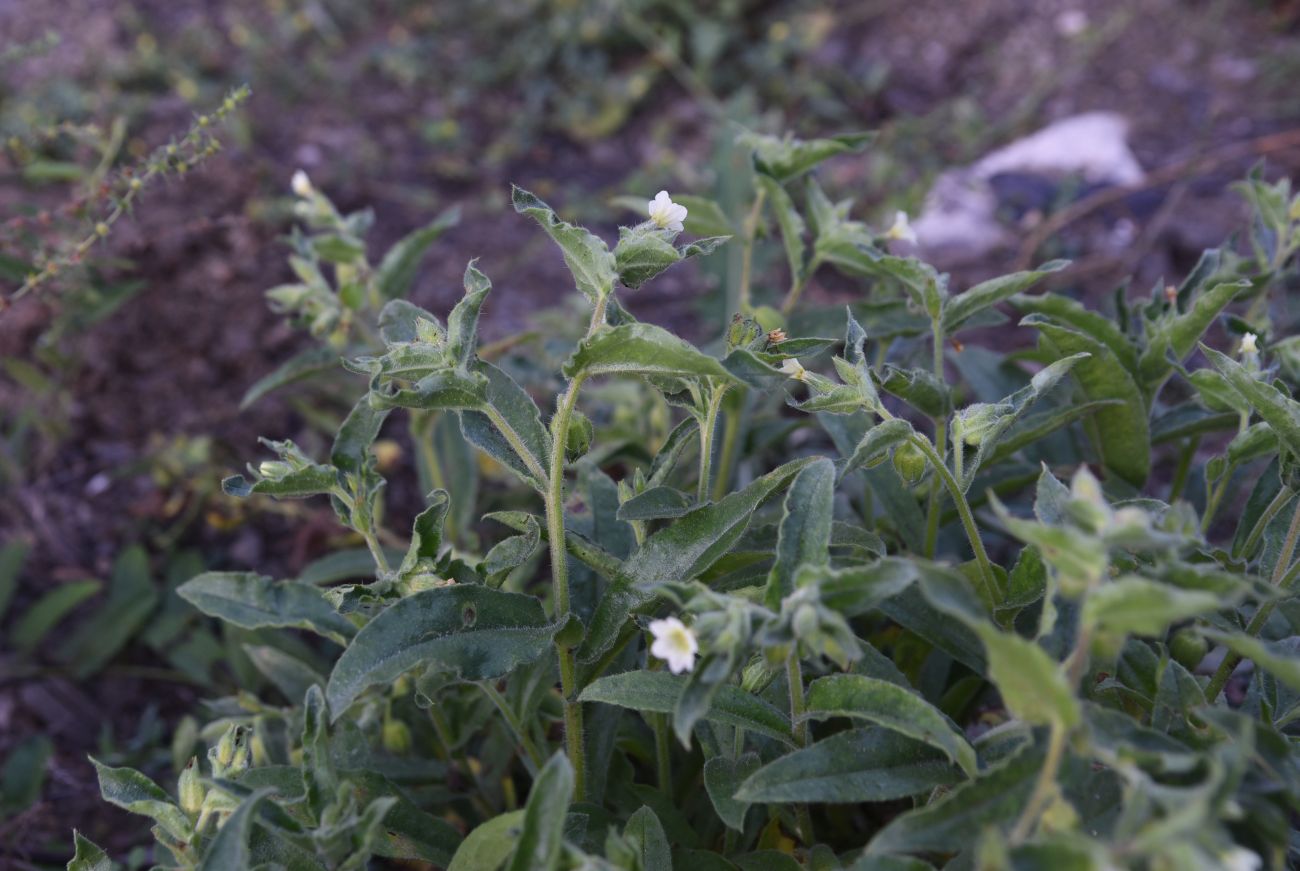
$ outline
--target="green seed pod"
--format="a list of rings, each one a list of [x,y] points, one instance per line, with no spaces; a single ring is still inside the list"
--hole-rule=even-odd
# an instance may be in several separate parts
[[[1208,644],[1203,636],[1191,629],[1181,629],[1174,634],[1169,643],[1170,654],[1177,662],[1189,670],[1195,669],[1208,653]]]
[[[178,783],[178,794],[180,806],[185,813],[192,817],[196,816],[201,808],[206,794],[206,790],[200,780],[196,757],[191,757],[179,776]]]
[[[895,469],[904,482],[910,485],[918,482],[924,477],[927,467],[927,460],[924,453],[917,447],[909,442],[904,442],[895,449],[892,460]]]
[[[566,435],[565,449],[568,459],[574,460],[586,454],[590,446],[594,433],[593,425],[589,419],[579,411],[575,409],[570,418]]]

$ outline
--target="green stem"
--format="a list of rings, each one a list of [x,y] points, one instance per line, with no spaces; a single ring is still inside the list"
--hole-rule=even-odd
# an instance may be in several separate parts
[[[1183,494],[1190,472],[1192,464],[1201,441],[1201,436],[1198,434],[1187,441],[1179,457],[1178,465],[1175,471],[1171,485],[1169,499],[1170,505],[1178,500]]]
[[[1294,491],[1287,487],[1283,486],[1261,515],[1245,540],[1240,550],[1234,550],[1232,556],[1249,560],[1253,553],[1266,528],[1275,516],[1295,495]]]
[[[725,496],[730,479],[739,437],[741,417],[743,413],[743,408],[738,407],[733,411],[725,412],[721,451],[718,466],[718,473],[713,483],[712,498],[716,501]]]
[[[808,726],[804,716],[806,709],[801,664],[799,658],[798,645],[796,641],[787,659],[787,681],[789,690],[792,733],[797,746],[804,747],[808,745]],[[794,808],[801,837],[806,845],[811,845],[814,841],[814,837],[810,813],[807,804],[797,803]]]
[[[568,426],[585,376],[579,373],[570,382],[558,401],[556,411],[551,423],[552,446],[549,473],[541,478],[547,482],[546,513],[551,559],[556,621],[561,624],[566,623],[571,612],[564,515],[564,479]],[[556,641],[564,710],[566,751],[574,773],[575,801],[584,801],[586,793],[586,766],[582,707],[578,699],[577,664],[575,651],[569,643]],[[587,332],[588,337],[604,324],[607,297],[601,297],[596,303]]]
[[[713,390],[708,402],[704,421],[701,422],[699,434],[700,440],[699,477],[697,489],[697,503],[702,504],[708,499],[710,492],[713,446],[719,411],[727,390],[726,386]]]
[[[766,190],[759,186],[755,199],[743,225],[744,240],[738,292],[738,310],[745,315],[752,311],[751,298],[751,285],[753,249],[759,221],[766,197]]]
[[[820,259],[814,256],[805,268],[792,277],[792,283],[781,308],[782,315],[787,317],[792,313],[800,298],[809,280],[820,264]]]
[[[1235,466],[1229,465],[1225,470],[1221,479],[1211,490],[1201,522],[1201,534],[1207,533],[1211,525],[1214,516],[1225,494],[1230,480],[1235,471]]]
[[[1056,778],[1063,760],[1066,743],[1066,728],[1055,720],[1050,728],[1048,750],[1033,791],[1023,808],[1022,812],[1008,838],[1013,846],[1023,842],[1031,833],[1039,817],[1051,801],[1056,790]]]
[[[1297,544],[1300,540],[1300,503],[1295,510],[1271,577],[1272,586],[1281,587],[1295,577],[1290,571]],[[1243,657],[1229,650],[1207,686],[1205,694],[1208,703],[1214,703]],[[1257,637],[1267,623],[1276,603],[1275,600],[1261,603],[1246,628],[1246,634],[1252,637]]]
[[[925,556],[932,559],[935,555],[940,520],[941,494],[937,477],[931,484],[927,513],[927,523],[925,547]],[[945,335],[941,321],[935,318],[932,322],[933,342],[933,371],[940,384],[945,383],[944,368],[944,347]],[[935,418],[935,437],[934,441],[937,453],[940,458],[946,456],[947,440],[947,418]]]
[[[535,744],[530,737],[524,725],[514,712],[505,698],[496,687],[489,682],[481,682],[477,684],[500,711],[523,748],[529,761],[530,774],[534,774],[543,767],[545,760]]]
[[[658,784],[661,791],[667,796],[671,798],[673,793],[671,767],[671,747],[669,729],[668,715],[664,713],[656,713],[651,715],[655,741]]]
[[[989,604],[996,605],[999,600],[998,590],[991,562],[984,547],[969,504],[958,483],[928,440],[918,434],[910,438],[911,443],[917,447],[925,454],[937,473],[936,482],[942,481],[952,498],[978,565]]]

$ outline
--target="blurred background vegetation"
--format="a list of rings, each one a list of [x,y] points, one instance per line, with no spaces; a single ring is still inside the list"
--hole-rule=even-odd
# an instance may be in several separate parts
[[[1119,113],[1147,180],[1113,200],[1077,207],[1090,192],[1062,185],[1013,191],[997,216],[1017,240],[938,267],[976,278],[1010,270],[1026,259],[1072,256],[1081,294],[1175,280],[1240,222],[1244,207],[1226,188],[1262,156],[1268,176],[1294,175],[1300,107],[1293,84],[1300,69],[1300,5],[1280,0],[892,0],[374,0],[18,0],[0,5],[0,866],[62,867],[71,824],[114,849],[139,842],[139,824],[100,803],[86,755],[146,769],[181,765],[196,737],[184,713],[207,694],[266,681],[249,657],[258,637],[209,625],[172,593],[177,584],[206,567],[300,574],[343,536],[326,505],[237,503],[220,494],[219,480],[255,452],[259,433],[318,444],[342,414],[327,389],[240,403],[257,380],[312,344],[266,307],[263,291],[289,280],[290,176],[299,167],[346,212],[374,210],[368,242],[377,252],[452,206],[461,220],[435,240],[414,279],[414,301],[442,312],[458,297],[464,261],[475,256],[497,286],[483,332],[539,355],[562,352],[570,283],[544,237],[508,212],[509,182],[524,184],[577,220],[609,233],[660,188],[717,200],[714,233],[743,226],[753,185],[740,130],[813,136],[868,129],[880,134],[867,151],[829,161],[820,180],[873,226],[886,226],[898,209],[917,216],[935,179],[1058,119],[1096,110]],[[717,334],[742,268],[736,246],[628,298],[634,312],[697,337]],[[755,255],[755,295],[770,300],[786,289],[779,245]],[[857,298],[854,286],[818,275],[806,292],[816,302]],[[415,468],[410,444],[391,441],[382,461]],[[416,505],[421,489],[411,474],[395,503]]]

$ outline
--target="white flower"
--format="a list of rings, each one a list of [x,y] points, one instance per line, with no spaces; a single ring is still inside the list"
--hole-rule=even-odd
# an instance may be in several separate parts
[[[692,671],[694,658],[698,651],[698,642],[693,632],[675,616],[650,622],[649,628],[655,639],[650,650],[653,657],[666,661],[671,672],[677,674]]]
[[[689,213],[686,208],[672,201],[667,191],[660,191],[653,200],[648,202],[648,210],[649,218],[660,228],[681,232],[684,227],[683,222]]]
[[[896,211],[894,222],[885,234],[885,238],[892,240],[905,241],[913,244],[917,244],[917,236],[909,221],[907,214],[903,211]]]
[[[1258,353],[1257,342],[1257,335],[1250,332],[1246,332],[1241,339],[1240,352],[1243,356]]]
[[[294,193],[298,196],[304,198],[310,197],[314,192],[313,186],[305,171],[299,169],[293,174],[291,182],[291,187]]]
[[[1258,871],[1262,864],[1262,860],[1259,855],[1248,849],[1237,847],[1220,856],[1222,867],[1227,871]]]
[[[787,358],[781,362],[781,371],[789,377],[803,382],[807,376],[807,371],[796,358]]]

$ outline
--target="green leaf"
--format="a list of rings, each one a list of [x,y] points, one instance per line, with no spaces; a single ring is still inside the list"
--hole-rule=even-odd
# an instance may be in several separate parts
[[[912,584],[919,576],[915,564],[906,558],[888,557],[866,566],[851,566],[829,572],[820,579],[819,590],[821,601],[826,607],[847,617],[859,616],[876,608],[884,601],[900,593]]]
[[[660,671],[631,671],[596,679],[583,690],[579,700],[586,702],[598,702],[645,712],[672,713],[688,680],[687,676]],[[789,718],[767,702],[731,684],[724,684],[719,687],[709,710],[704,716],[704,720],[736,727],[792,744]]]
[[[1183,589],[1130,574],[1104,584],[1089,594],[1084,603],[1082,618],[1084,624],[1115,633],[1162,637],[1171,624],[1196,616],[1216,611],[1228,604],[1211,592]]]
[[[525,530],[521,535],[512,536],[499,542],[485,555],[483,563],[483,572],[490,578],[511,570],[521,565],[535,553],[540,545],[541,535],[540,525],[532,515],[526,515]]]
[[[376,271],[375,282],[381,297],[390,300],[406,296],[412,287],[420,261],[430,245],[448,229],[459,222],[459,208],[452,208],[439,215],[433,222],[410,233],[388,250]]]
[[[672,857],[669,843],[663,827],[658,817],[650,807],[643,805],[628,820],[623,833],[624,838],[631,843],[634,853],[639,861],[638,867],[650,871],[670,871],[673,867]]]
[[[1031,792],[1042,765],[1042,755],[1026,748],[977,779],[961,785],[936,801],[896,817],[869,842],[868,854],[914,852],[954,852],[968,848],[988,827],[1008,828],[1021,812]]]
[[[697,442],[699,423],[694,417],[687,417],[671,431],[652,463],[647,479],[647,487],[653,487],[664,484],[684,449],[689,445]]]
[[[813,458],[806,458],[788,463],[754,481],[741,491],[731,493],[718,502],[698,507],[649,537],[623,565],[598,605],[580,656],[583,662],[593,662],[614,643],[632,607],[654,594],[655,590],[665,583],[685,581],[698,576],[730,549],[744,531],[753,513],[764,501],[786,485]]]
[[[1282,442],[1293,455],[1300,456],[1300,404],[1286,395],[1275,386],[1259,379],[1243,366],[1224,354],[1202,345],[1201,349],[1213,365],[1235,391],[1243,397],[1260,417],[1269,424]]]
[[[630,289],[637,289],[650,280],[681,260],[682,256],[671,241],[673,233],[644,225],[634,228],[620,227],[620,240],[614,251],[615,266],[620,282]]]
[[[617,514],[618,519],[627,521],[663,519],[679,517],[687,513],[694,507],[692,498],[683,492],[671,487],[663,486],[653,486],[634,496],[620,505]]]
[[[765,596],[767,607],[779,611],[782,599],[794,592],[796,573],[806,566],[817,567],[829,565],[836,475],[833,461],[821,457],[799,471],[790,486],[784,502],[784,514],[779,527],[774,563],[769,573]]]
[[[107,598],[86,621],[80,625],[59,651],[58,660],[69,665],[77,678],[84,678],[102,669],[140,630],[157,608],[160,596],[152,583],[148,556],[142,547],[132,546],[123,551],[115,561]]]
[[[342,473],[360,477],[372,463],[370,448],[389,412],[378,410],[363,396],[356,404],[338,430],[331,450],[331,464]]]
[[[727,384],[737,383],[736,378],[716,359],[701,352],[693,346],[661,327],[638,322],[600,330],[582,342],[563,367],[563,374],[569,378],[610,374],[680,378],[704,378]]]
[[[19,540],[13,540],[0,547],[0,621],[4,620],[13,596],[16,591],[20,574],[30,548],[27,542]]]
[[[54,750],[52,742],[44,734],[28,735],[11,746],[0,773],[0,813],[11,814],[26,810],[38,800],[45,782],[47,764]]]
[[[479,314],[483,303],[492,286],[490,280],[476,266],[476,260],[471,260],[466,268],[463,281],[465,294],[449,313],[447,327],[447,356],[458,368],[465,370],[474,358],[478,342],[477,329]]]
[[[823,139],[801,140],[788,135],[783,138],[746,131],[737,137],[737,144],[752,151],[754,166],[757,171],[780,182],[786,182],[808,171],[824,160],[835,155],[860,150],[875,138],[875,133],[851,133]]]
[[[841,732],[807,747],[779,757],[750,776],[735,793],[738,799],[758,803],[808,802],[813,803],[851,803],[889,801],[926,793],[962,781],[962,772],[932,747],[890,730],[879,728],[866,728]]]
[[[887,681],[856,674],[841,674],[816,679],[809,687],[806,702],[809,719],[820,719],[839,716],[867,720],[939,749],[969,776],[975,777],[978,767],[975,751],[958,728],[944,715],[917,694]]]
[[[530,791],[524,814],[521,833],[509,867],[511,871],[553,871],[558,867],[561,854],[565,817],[574,793],[574,775],[572,767],[563,752],[557,751],[541,769]]]
[[[391,605],[360,630],[334,665],[327,688],[329,707],[336,721],[369,686],[390,682],[417,666],[451,673],[465,680],[486,680],[500,677],[520,665],[534,661],[546,651],[557,628],[547,622],[540,602],[532,597],[474,585],[458,584],[418,592]]]
[[[1049,293],[1038,296],[1015,296],[1012,301],[1013,306],[1022,313],[1036,314],[1052,323],[1068,327],[1106,346],[1115,356],[1129,373],[1137,373],[1138,355],[1134,346],[1115,322],[1101,314],[1086,308],[1073,299],[1056,294]]]
[[[1067,260],[1054,260],[1040,266],[1037,270],[1019,272],[984,281],[961,294],[948,298],[943,308],[942,323],[945,334],[952,335],[970,318],[981,311],[1026,290],[1047,275],[1060,271],[1070,265]]]
[[[152,818],[171,836],[183,842],[189,840],[193,833],[191,823],[184,813],[158,785],[138,771],[127,767],[115,768],[104,765],[91,756],[90,760],[96,769],[101,795],[104,800],[125,810]]]
[[[335,349],[327,347],[312,347],[295,355],[271,372],[256,381],[245,393],[240,402],[239,410],[244,410],[263,397],[280,388],[323,372],[332,370],[339,366],[340,356]]]
[[[469,833],[452,858],[447,871],[497,871],[513,851],[518,841],[525,813],[523,809],[500,815],[486,821]]]
[[[603,240],[582,228],[563,222],[547,204],[531,193],[516,186],[512,186],[512,200],[515,212],[533,217],[560,248],[578,289],[594,303],[612,292],[618,275],[614,257]]]
[[[710,799],[719,817],[729,828],[743,832],[745,815],[751,803],[734,798],[739,786],[760,768],[761,763],[757,754],[751,752],[734,759],[724,756],[714,756],[706,761],[703,771],[703,780]]]
[[[228,572],[206,572],[181,585],[175,592],[202,612],[246,629],[269,627],[284,627],[308,629],[343,644],[357,634],[357,628],[331,606],[319,588],[294,581],[274,581],[270,578],[252,573]]]
[[[760,186],[766,193],[778,223],[792,281],[799,281],[805,270],[805,249],[804,236],[806,226],[790,195],[780,183],[768,175],[761,174],[756,178]]]
[[[94,579],[63,584],[44,594],[17,619],[7,640],[16,651],[28,652],[34,649],[54,626],[77,606],[100,590],[102,584]]]
[[[915,432],[911,424],[900,418],[893,418],[879,423],[867,430],[840,472],[841,477],[858,468],[871,467],[882,461],[890,449],[909,439]]]
[[[252,852],[250,848],[250,841],[258,805],[274,792],[271,788],[264,788],[255,791],[244,799],[236,809],[225,819],[208,848],[199,867],[199,871],[225,871],[225,869],[248,868],[252,867]]]
[[[551,436],[541,421],[538,407],[524,390],[506,373],[489,363],[478,361],[473,370],[487,378],[485,402],[495,412],[492,417],[480,411],[462,411],[460,415],[462,432],[469,442],[509,469],[540,492],[546,491],[546,470],[551,450]]]
[[[978,622],[972,626],[983,642],[986,650],[989,676],[997,687],[1008,710],[1015,716],[1027,723],[1038,725],[1057,723],[1070,729],[1078,724],[1081,716],[1078,700],[1061,667],[1038,644],[1016,635],[1000,631],[988,623]]]
[[[1268,672],[1292,690],[1300,692],[1300,660],[1294,648],[1280,644],[1267,642],[1241,632],[1225,632],[1206,628],[1199,631],[1212,641],[1222,644],[1242,658],[1251,660],[1258,667]]]
[[[1151,339],[1150,349],[1169,348],[1178,361],[1186,359],[1196,347],[1202,336],[1222,311],[1242,293],[1251,287],[1251,282],[1244,280],[1220,283],[1199,294],[1188,310],[1178,315],[1162,330],[1158,340]],[[1148,383],[1163,376],[1171,367],[1163,355],[1157,360],[1149,360],[1147,353],[1139,363],[1145,374],[1153,368],[1154,372],[1147,376]]]
[[[253,495],[265,495],[281,498],[305,498],[330,493],[338,483],[338,472],[332,466],[312,464],[277,479],[264,478],[249,483],[242,475],[232,476],[222,480],[222,490],[229,495],[243,498]]]
[[[397,571],[399,577],[405,579],[421,573],[433,573],[442,547],[444,525],[449,506],[449,496],[445,490],[434,490],[426,497],[427,507],[417,515],[413,523],[411,539],[407,550]]]
[[[353,794],[360,803],[369,803],[378,798],[392,799],[393,804],[383,818],[383,827],[373,846],[376,855],[388,858],[416,860],[446,866],[463,841],[461,836],[451,824],[424,811],[386,777],[373,771],[352,769],[344,772],[345,779],[354,789]],[[247,773],[241,782],[247,782]]]
[[[1058,358],[1087,352],[1090,356],[1079,361],[1071,371],[1088,400],[1120,400],[1121,404],[1099,409],[1093,416],[1098,442],[1097,447],[1107,468],[1134,486],[1141,486],[1149,474],[1151,462],[1149,421],[1145,400],[1128,367],[1110,346],[1078,330],[1061,326],[1038,315],[1031,315],[1020,322],[1039,329],[1047,346]]]
[[[114,871],[114,865],[111,859],[105,851],[74,829],[74,838],[75,852],[71,860],[67,863],[66,871]]]

